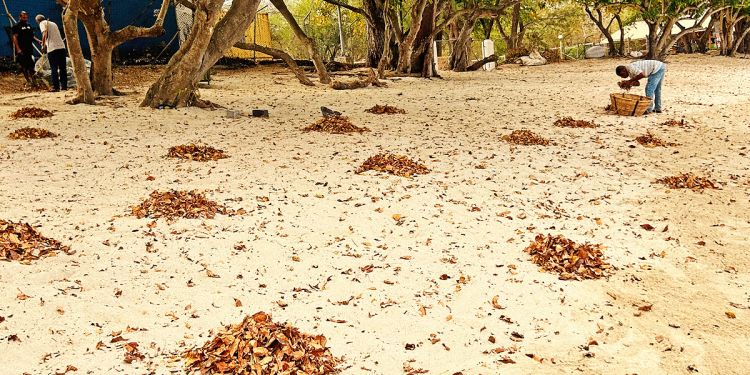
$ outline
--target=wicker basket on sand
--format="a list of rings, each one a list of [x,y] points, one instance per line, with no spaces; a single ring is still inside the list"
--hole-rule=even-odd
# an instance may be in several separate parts
[[[621,93],[613,93],[610,94],[612,109],[620,115],[625,116],[641,116],[648,110],[652,103],[652,99],[647,97],[633,94]]]

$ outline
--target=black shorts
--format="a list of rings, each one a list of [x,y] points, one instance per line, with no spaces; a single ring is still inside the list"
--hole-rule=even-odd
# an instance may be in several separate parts
[[[31,54],[22,54],[16,56],[16,60],[19,65],[20,65],[22,69],[27,70],[33,70],[34,68],[35,63],[34,62]]]

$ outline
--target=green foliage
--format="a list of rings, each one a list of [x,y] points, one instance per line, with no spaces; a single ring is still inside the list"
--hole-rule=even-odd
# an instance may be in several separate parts
[[[297,21],[308,37],[312,38],[316,41],[319,51],[326,60],[332,57],[334,53],[338,56],[340,42],[338,26],[337,7],[321,0],[301,0],[288,4],[290,11],[294,14]],[[354,60],[359,60],[365,58],[367,52],[365,20],[362,16],[342,8],[342,27],[344,35],[346,53]],[[271,29],[274,41],[274,47],[287,51],[295,58],[304,59],[308,58],[308,54],[300,44],[295,41],[294,33],[281,15],[275,12],[270,15]]]

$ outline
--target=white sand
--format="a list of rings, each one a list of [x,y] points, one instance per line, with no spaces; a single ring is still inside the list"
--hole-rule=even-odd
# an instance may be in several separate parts
[[[0,261],[0,373],[51,374],[73,364],[80,374],[165,374],[182,372],[176,354],[209,338],[209,331],[261,310],[308,332],[325,334],[335,355],[344,356],[346,374],[400,374],[406,364],[433,374],[560,373],[601,374],[683,374],[694,368],[702,374],[743,374],[750,368],[750,123],[750,64],[747,60],[692,56],[672,58],[664,89],[665,114],[628,119],[603,112],[610,92],[616,91],[615,60],[588,61],[529,68],[505,66],[498,71],[447,75],[445,80],[401,79],[384,88],[343,91],[302,87],[280,67],[219,73],[201,96],[234,109],[268,108],[271,119],[226,119],[223,112],[196,109],[154,110],[136,107],[146,86],[126,97],[105,100],[99,106],[66,106],[60,93],[20,99],[28,94],[0,95],[0,130],[3,135],[21,126],[39,126],[60,134],[55,140],[19,141],[0,138],[0,219],[29,222],[78,251],[26,265]],[[609,280],[565,281],[538,270],[523,251],[536,233],[562,234],[574,240],[606,244],[605,254],[619,270]],[[221,203],[249,211],[246,216],[159,223],[150,234],[149,220],[131,217],[128,210],[156,189],[202,189]],[[434,173],[412,179],[352,172],[368,157],[386,149],[423,161]],[[302,133],[299,129],[317,119],[322,104],[345,112],[356,125],[370,127],[374,132],[354,136]],[[209,163],[181,162],[163,157],[170,146],[199,141],[225,150],[232,158]],[[721,191],[672,191],[650,181],[684,172],[708,175],[721,184]],[[525,127],[555,141],[558,146],[509,148],[499,137]],[[111,344],[111,333],[131,326],[145,330],[122,334],[129,341],[139,342],[146,361],[124,364],[121,343]],[[9,121],[7,115],[24,105],[37,105],[57,112],[51,120]],[[647,149],[632,141],[648,130],[680,147]],[[596,121],[598,129],[553,128],[554,119],[565,116]],[[376,103],[406,108],[407,115],[377,116],[362,112]],[[515,347],[514,364],[499,363],[502,354],[482,354],[489,349]],[[685,119],[691,127],[681,128],[658,125],[669,119]],[[497,294],[504,310],[495,310],[489,302]],[[645,304],[653,304],[653,310],[634,316]],[[595,339],[588,358],[582,346]],[[519,343],[511,340],[512,331],[525,336]],[[544,358],[541,364],[524,354]],[[404,215],[400,225],[391,216]],[[657,231],[642,230],[647,222]],[[21,342],[7,341],[15,333]],[[20,291],[30,298],[17,300]]]

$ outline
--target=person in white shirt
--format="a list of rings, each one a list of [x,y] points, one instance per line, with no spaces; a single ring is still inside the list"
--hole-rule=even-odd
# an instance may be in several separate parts
[[[630,78],[618,83],[621,88],[630,89],[631,87],[640,85],[639,80],[644,78],[648,79],[645,90],[645,95],[653,100],[653,101],[647,113],[655,112],[662,113],[661,93],[662,85],[667,68],[666,64],[657,60],[641,60],[632,63],[627,66],[620,65],[616,69],[616,74],[622,78]]]
[[[40,14],[34,18],[38,24],[42,33],[42,52],[47,54],[51,69],[51,76],[53,88],[49,91],[57,92],[62,88],[63,91],[67,90],[67,72],[66,59],[67,55],[64,42],[61,35],[59,27],[53,22],[46,19],[46,17]]]

